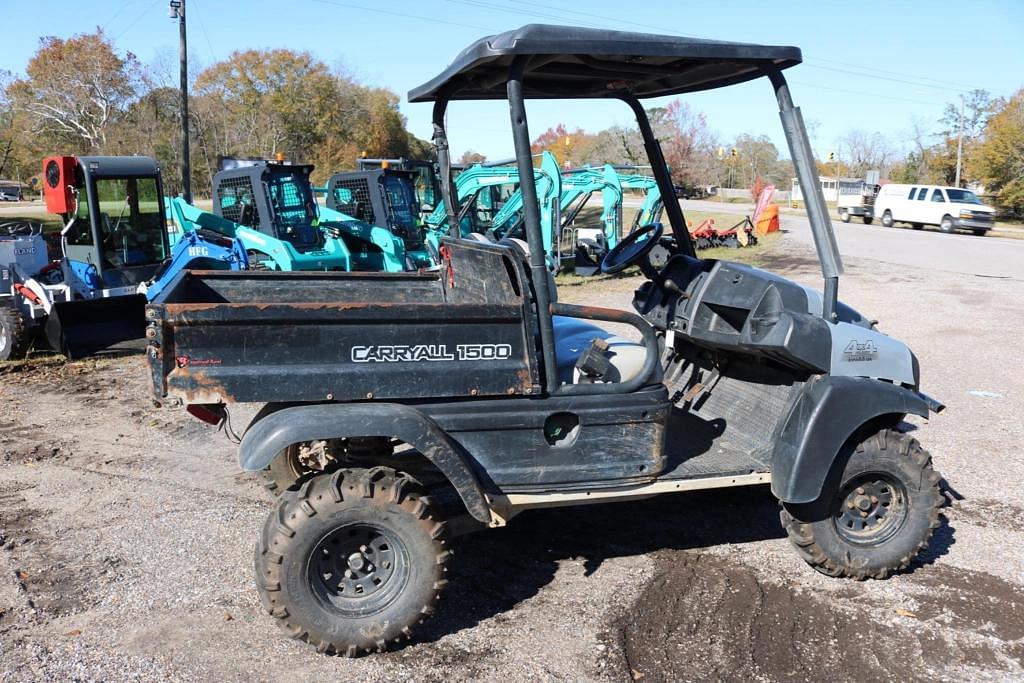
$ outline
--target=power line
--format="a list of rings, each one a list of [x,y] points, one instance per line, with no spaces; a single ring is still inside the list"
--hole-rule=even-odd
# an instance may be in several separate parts
[[[513,4],[521,5],[519,10],[483,0],[445,0],[450,3],[527,17],[533,19],[541,18],[559,21],[571,21],[594,28],[615,29],[592,22],[592,19],[606,20],[620,26],[624,24],[657,31],[663,34],[689,38],[710,39],[709,36],[686,34],[674,31],[667,31],[664,27],[571,9],[555,5],[527,0],[514,0]],[[868,72],[825,66],[814,63],[818,61],[846,65],[861,69],[867,68],[834,60],[814,58],[803,62],[805,66],[864,78],[880,80],[944,91],[959,95],[975,88],[967,86],[962,88],[930,78],[895,71],[872,69]],[[492,32],[493,29],[481,26],[426,17],[422,17],[326,0],[313,0],[322,3],[387,14]],[[890,99],[907,99],[899,97],[860,92],[825,86],[820,86],[825,89]],[[551,11],[587,17],[583,20],[550,14]],[[522,6],[542,7],[547,12],[539,12]],[[896,78],[892,76],[904,76],[907,78]]]
[[[345,8],[377,13],[409,19],[431,22],[441,24],[481,30],[490,32],[492,30],[482,26],[449,21],[425,16],[411,14],[403,12],[391,11],[378,8],[368,7],[329,0],[312,0],[315,2]]]
[[[152,5],[156,3],[152,0],[144,7],[142,12],[119,33],[112,41],[116,42],[133,28],[149,11]]]
[[[196,14],[197,0],[189,0],[190,2],[189,9],[196,17],[208,48],[211,59],[211,65],[217,61],[212,46],[212,44],[206,31],[204,22],[202,21],[201,14]]]
[[[102,30],[106,30],[106,27],[110,25],[114,20],[118,18],[129,5],[133,4],[138,0],[126,0],[126,2],[122,3],[116,12],[108,20],[104,22],[100,25]]]
[[[940,85],[961,87],[969,90],[978,89],[977,87],[961,83],[956,83],[913,74],[870,67],[866,67],[862,65],[835,60],[816,57],[813,61],[840,65],[857,69],[869,69],[873,72],[908,78],[912,78],[916,80],[927,81],[933,82]]]
[[[961,93],[965,93],[969,91],[947,86],[935,85],[918,81],[914,81],[873,74],[862,73],[842,68],[825,66],[814,64],[804,64],[810,68],[824,70],[856,76],[905,84],[921,87],[925,87],[940,90]]]
[[[854,72],[843,72],[865,77],[911,84],[957,92],[965,92],[978,88],[964,84],[949,83],[913,74],[871,68],[872,73]],[[708,39],[713,37],[705,35],[685,34],[670,30],[666,31],[665,27],[596,14],[588,12],[570,9],[548,3],[541,3],[528,0],[515,0],[516,4],[540,7],[548,11],[557,11],[567,14],[580,15],[595,19],[602,19],[618,25],[626,24],[640,28],[644,28],[681,37]],[[833,67],[817,66],[812,62],[822,62],[863,69],[863,66],[839,61],[815,57],[804,61],[804,64],[815,68],[837,70]],[[903,77],[908,80],[895,80],[878,74]],[[532,15],[530,10],[518,12],[524,15]],[[548,14],[547,18],[564,19]],[[490,9],[502,9],[491,4]],[[533,16],[545,16],[538,14],[533,14]]]
[[[916,99],[889,95],[884,95],[871,92],[854,90],[825,85],[815,84],[792,79],[788,82],[801,88],[826,90],[868,97],[876,99],[896,100],[920,104],[920,98]],[[935,95],[925,95],[924,97],[932,98],[933,102],[939,103],[942,99]]]
[[[551,19],[559,21],[566,21],[566,17],[550,14],[541,13],[530,10],[526,11],[513,9],[505,6],[496,5],[478,0],[446,0],[447,2],[497,11],[533,18],[538,18]],[[592,28],[604,28],[592,22],[586,22],[578,20],[573,20],[580,24],[585,24]]]

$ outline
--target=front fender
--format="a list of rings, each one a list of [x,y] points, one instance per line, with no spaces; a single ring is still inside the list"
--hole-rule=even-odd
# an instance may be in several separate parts
[[[863,425],[876,418],[888,415],[903,416],[909,413],[928,418],[929,408],[926,399],[910,389],[873,379],[853,377],[827,376],[808,382],[776,435],[772,461],[772,492],[781,501],[800,504],[813,502],[820,496],[832,465],[846,441]]]
[[[249,427],[240,443],[239,458],[243,470],[258,471],[267,467],[278,453],[294,443],[313,440],[352,437],[388,437],[400,439],[415,448],[444,474],[456,489],[470,514],[484,524],[491,522],[490,510],[477,478],[456,444],[433,420],[414,408],[395,403],[367,403],[363,404],[326,404],[290,407],[272,412]]]

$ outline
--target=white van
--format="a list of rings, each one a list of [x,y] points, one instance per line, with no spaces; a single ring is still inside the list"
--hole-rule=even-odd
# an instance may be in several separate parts
[[[880,218],[884,227],[891,227],[897,222],[909,223],[916,229],[920,229],[925,225],[938,225],[943,232],[951,233],[957,230],[971,230],[976,235],[983,235],[993,227],[995,209],[983,204],[973,192],[959,188],[931,185],[887,184],[882,186],[875,200],[874,215]]]

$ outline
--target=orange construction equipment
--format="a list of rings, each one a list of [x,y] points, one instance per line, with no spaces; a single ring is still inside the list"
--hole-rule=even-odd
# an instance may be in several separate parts
[[[755,228],[755,234],[761,236],[780,230],[779,215],[779,207],[774,204],[769,204],[761,213],[757,220]]]

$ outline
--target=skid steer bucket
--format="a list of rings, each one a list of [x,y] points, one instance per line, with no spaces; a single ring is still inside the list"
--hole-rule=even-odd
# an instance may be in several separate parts
[[[145,331],[145,314],[146,296],[141,294],[97,299],[55,303],[46,321],[45,332],[50,346],[70,359],[77,359],[126,341],[143,338]]]

